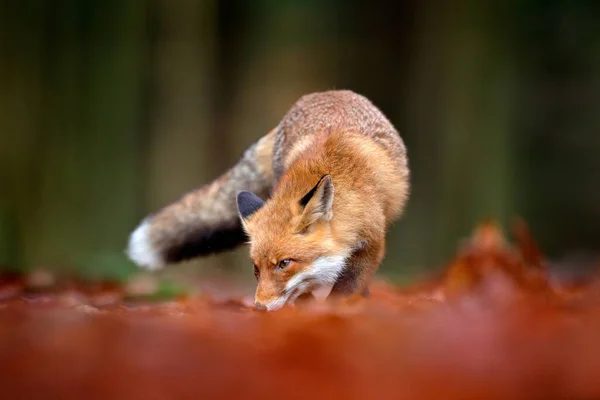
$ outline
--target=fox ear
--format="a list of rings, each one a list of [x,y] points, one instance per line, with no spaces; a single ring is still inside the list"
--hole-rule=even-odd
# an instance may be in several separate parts
[[[299,201],[302,211],[299,230],[303,230],[318,221],[329,221],[333,216],[333,211],[332,209],[334,197],[334,187],[331,175],[324,175],[314,187]]]
[[[238,192],[237,199],[237,204],[239,213],[243,221],[249,217],[262,207],[265,202],[255,194],[251,192],[246,191]]]

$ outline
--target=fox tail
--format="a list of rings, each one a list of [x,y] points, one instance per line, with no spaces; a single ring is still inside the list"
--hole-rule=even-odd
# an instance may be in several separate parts
[[[214,181],[186,194],[176,201],[143,219],[136,229],[131,233],[126,251],[127,256],[140,267],[154,270],[162,268],[168,264],[175,263],[189,259],[232,249],[245,242],[245,237],[238,214],[236,196],[239,191],[246,190],[251,191],[264,198],[269,195],[273,185],[273,153],[275,134],[274,129],[247,149],[235,166]]]

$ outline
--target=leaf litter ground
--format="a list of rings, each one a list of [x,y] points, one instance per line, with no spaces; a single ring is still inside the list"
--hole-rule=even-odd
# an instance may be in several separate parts
[[[143,292],[144,281],[134,288],[108,284],[86,285],[76,283],[56,285],[44,273],[27,277],[5,276],[0,283],[0,386],[3,399],[204,399],[239,398],[282,399],[592,399],[600,397],[600,283],[591,278],[577,284],[556,282],[550,275],[541,254],[523,224],[515,229],[516,244],[509,243],[492,223],[482,224],[439,276],[407,289],[382,281],[373,283],[370,300],[355,298],[336,303],[309,303],[272,313],[254,312],[245,297],[216,298],[209,295],[182,296],[165,302],[131,296],[131,291]]]

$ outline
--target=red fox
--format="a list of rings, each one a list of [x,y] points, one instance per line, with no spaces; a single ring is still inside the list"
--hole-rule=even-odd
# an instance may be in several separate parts
[[[410,189],[410,177],[406,149],[403,141],[389,120],[365,97],[349,90],[320,92],[303,96],[296,102],[276,127],[248,149],[234,167],[213,182],[185,195],[180,199],[144,219],[130,236],[127,254],[138,266],[155,269],[187,259],[234,248],[249,238],[249,252],[258,284],[255,294],[255,308],[272,311],[292,303],[299,297],[320,291],[331,297],[368,296],[368,286],[384,256],[386,230],[403,213]]]

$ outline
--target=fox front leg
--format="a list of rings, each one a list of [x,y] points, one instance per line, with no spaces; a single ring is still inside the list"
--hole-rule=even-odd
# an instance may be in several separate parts
[[[362,248],[354,252],[348,261],[344,270],[337,280],[332,289],[329,297],[334,299],[339,298],[350,297],[356,295],[360,295],[366,297],[370,296],[368,286],[383,259],[384,253],[384,240],[377,240],[369,242]]]

